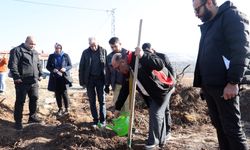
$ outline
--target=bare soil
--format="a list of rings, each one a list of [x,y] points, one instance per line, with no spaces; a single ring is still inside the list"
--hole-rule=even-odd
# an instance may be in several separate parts
[[[37,150],[52,149],[69,149],[73,150],[77,149],[92,150],[102,149],[119,150],[127,149],[127,138],[118,136],[112,131],[108,129],[99,129],[95,130],[90,127],[90,123],[92,120],[89,107],[88,99],[86,95],[86,91],[78,86],[78,82],[75,75],[74,82],[74,86],[69,90],[70,102],[70,114],[62,117],[57,117],[56,113],[58,109],[55,102],[54,93],[47,91],[47,79],[41,81],[39,94],[40,93],[38,114],[45,122],[41,124],[27,124],[28,114],[28,98],[24,106],[23,119],[24,127],[23,131],[17,131],[13,128],[14,124],[13,115],[13,108],[15,100],[15,91],[12,79],[8,78],[7,81],[7,90],[5,94],[0,96],[0,149],[33,149]],[[163,149],[170,150],[218,150],[218,145],[215,130],[211,125],[207,110],[206,103],[199,98],[199,92],[197,89],[190,87],[190,78],[183,78],[182,83],[177,86],[175,94],[171,97],[171,113],[173,122],[172,127],[172,137]],[[143,149],[143,147],[147,138],[148,122],[148,111],[142,99],[138,94],[136,98],[135,125],[136,130],[133,134],[132,148],[136,150]],[[111,111],[112,103],[112,92],[108,95],[106,95],[107,109],[107,117],[108,123],[111,123],[112,115]],[[249,145],[250,145],[250,124],[247,115],[243,115],[245,120],[243,122]],[[246,91],[242,94],[244,97],[244,114],[249,114],[248,104],[250,92]]]

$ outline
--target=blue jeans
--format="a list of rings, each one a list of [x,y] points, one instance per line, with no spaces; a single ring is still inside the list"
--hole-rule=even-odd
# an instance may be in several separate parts
[[[6,73],[5,72],[1,72],[0,75],[0,91],[4,92],[5,90],[6,84],[5,83]]]
[[[100,78],[101,79],[95,79],[91,77],[90,77],[88,82],[87,89],[87,95],[88,95],[91,112],[93,119],[94,124],[97,124],[100,118],[100,123],[105,123],[106,121],[106,104],[105,100],[104,85],[104,79]],[[97,95],[99,104],[99,113],[100,117],[99,119],[98,114],[96,106],[96,93],[97,91]]]

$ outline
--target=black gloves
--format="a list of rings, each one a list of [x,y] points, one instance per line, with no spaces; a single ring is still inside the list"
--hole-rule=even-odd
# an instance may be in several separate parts
[[[105,85],[104,92],[105,90],[105,93],[109,94],[110,90],[109,87],[109,85]]]

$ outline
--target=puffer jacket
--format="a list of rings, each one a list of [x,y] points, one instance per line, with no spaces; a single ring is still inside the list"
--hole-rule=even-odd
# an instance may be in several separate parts
[[[240,83],[244,75],[249,62],[248,58],[250,54],[249,43],[249,32],[248,27],[249,23],[245,15],[237,10],[237,9],[229,0],[219,7],[218,11],[215,17],[211,20],[201,25],[200,26],[201,32],[201,36],[199,48],[198,56],[195,69],[194,81],[193,85],[196,87],[209,86],[215,86],[220,87],[224,86],[229,82]],[[223,59],[223,56],[230,61],[229,68],[227,68]]]

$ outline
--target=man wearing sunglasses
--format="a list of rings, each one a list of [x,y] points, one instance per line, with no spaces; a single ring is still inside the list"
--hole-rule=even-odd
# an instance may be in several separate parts
[[[220,150],[247,150],[248,148],[245,135],[242,129],[241,120],[240,122],[241,116],[239,106],[239,86],[249,63],[249,38],[248,21],[245,15],[238,10],[230,1],[227,1],[218,7],[215,0],[193,0],[193,4],[195,15],[204,23],[200,26],[201,36],[197,61],[196,64],[194,76],[194,87],[200,87],[208,106],[210,116],[211,120],[217,131],[217,134]]]

